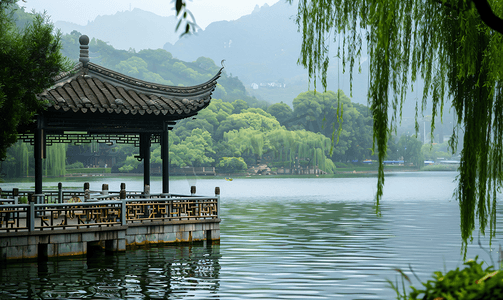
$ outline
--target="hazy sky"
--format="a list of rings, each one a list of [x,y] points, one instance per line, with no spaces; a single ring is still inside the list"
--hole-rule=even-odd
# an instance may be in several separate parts
[[[82,25],[86,25],[88,21],[92,21],[97,15],[109,15],[114,14],[119,11],[125,11],[130,9],[139,8],[146,11],[150,11],[162,16],[175,15],[173,0],[70,0],[26,0],[26,2],[19,1],[18,5],[26,7],[27,12],[33,9],[38,12],[46,11],[50,15],[53,22],[60,21],[67,21]],[[203,29],[212,22],[222,20],[234,20],[244,15],[250,14],[256,5],[263,6],[266,2],[269,6],[279,1],[277,0],[188,0],[187,5],[188,9],[194,14],[197,24]]]

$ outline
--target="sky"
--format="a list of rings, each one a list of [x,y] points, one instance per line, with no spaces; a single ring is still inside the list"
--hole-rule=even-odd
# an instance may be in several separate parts
[[[173,0],[64,0],[25,0],[25,2],[18,1],[18,4],[25,7],[27,11],[34,10],[38,12],[46,11],[53,22],[60,21],[66,21],[82,25],[86,25],[88,21],[92,21],[99,15],[112,15],[120,11],[124,11],[136,8],[152,12],[161,16],[166,16],[175,15]],[[251,13],[256,5],[262,6],[265,4],[272,5],[280,0],[189,0],[186,7],[192,12],[199,27],[203,29],[212,22],[223,20],[234,20]]]

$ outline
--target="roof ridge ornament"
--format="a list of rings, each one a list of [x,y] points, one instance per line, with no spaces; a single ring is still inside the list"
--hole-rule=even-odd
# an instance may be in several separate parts
[[[84,68],[88,68],[87,67],[89,60],[89,37],[86,35],[81,35],[79,39],[80,47],[80,54],[79,61],[82,62]]]

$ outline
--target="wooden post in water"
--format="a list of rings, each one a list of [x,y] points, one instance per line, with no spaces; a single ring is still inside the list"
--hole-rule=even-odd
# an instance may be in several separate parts
[[[219,187],[215,187],[215,195],[217,198],[217,217],[220,218],[220,189]]]
[[[121,201],[121,223],[124,227],[125,226],[127,221],[126,218],[127,209],[126,202],[126,196],[125,183],[121,183],[120,197]]]
[[[196,186],[191,186],[190,191],[192,196],[196,194]]]

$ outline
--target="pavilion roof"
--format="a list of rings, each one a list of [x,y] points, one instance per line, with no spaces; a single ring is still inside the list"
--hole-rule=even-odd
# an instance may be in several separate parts
[[[111,70],[90,62],[83,63],[79,62],[71,71],[60,74],[56,79],[55,85],[37,96],[42,100],[48,100],[48,111],[54,113],[60,112],[85,114],[89,117],[94,116],[101,118],[109,116],[125,115],[132,115],[149,117],[154,115],[172,120],[182,119],[196,114],[200,110],[209,105],[212,93],[222,72],[222,67],[215,76],[203,84],[188,87],[170,86],[143,81]]]

